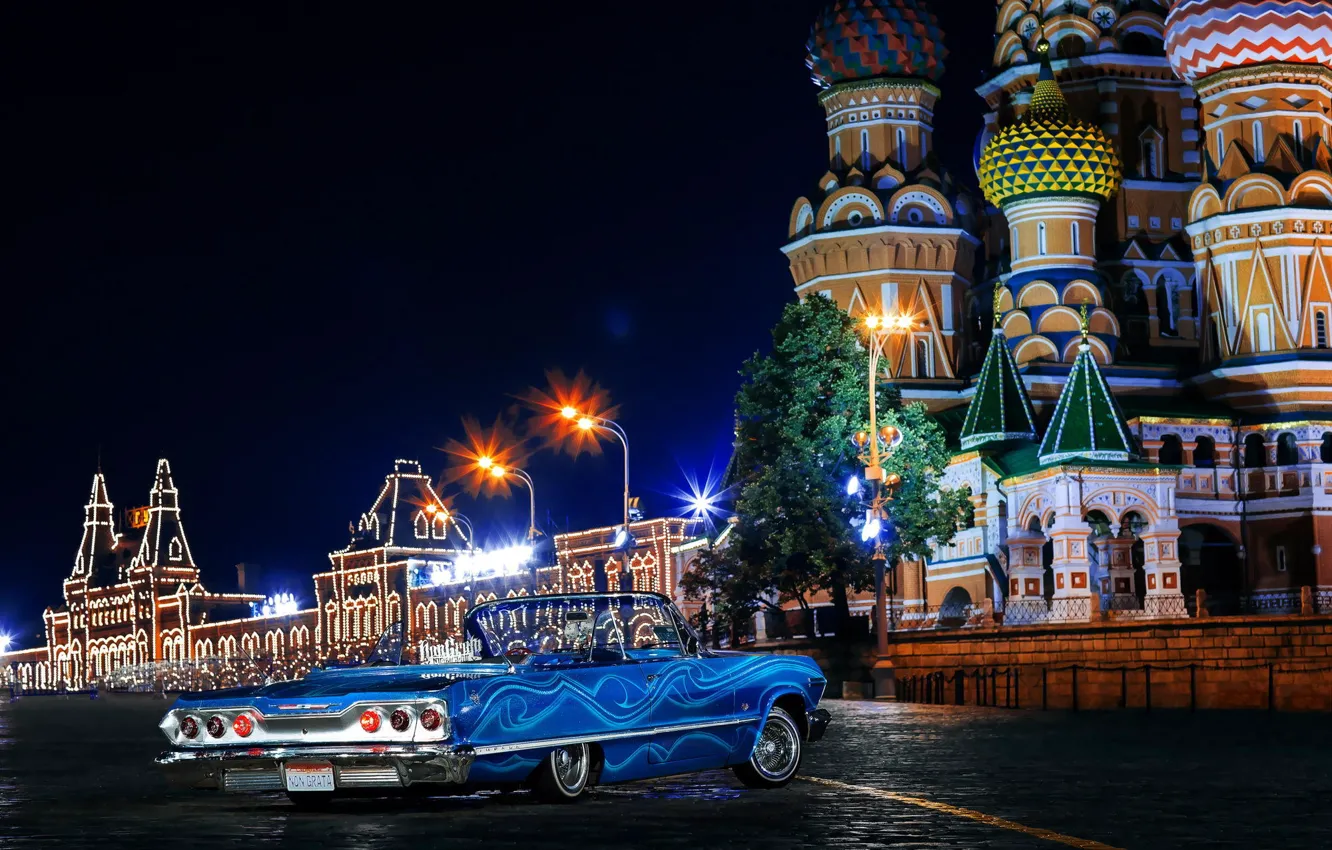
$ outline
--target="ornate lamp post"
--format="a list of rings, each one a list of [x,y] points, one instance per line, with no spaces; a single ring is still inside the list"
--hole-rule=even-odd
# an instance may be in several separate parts
[[[595,430],[609,432],[619,439],[624,449],[623,535],[623,541],[617,538],[616,546],[627,545],[630,539],[629,528],[630,517],[629,454],[629,445],[626,433],[618,423],[603,417],[581,414],[575,407],[567,406],[561,409],[561,414],[564,418],[573,422],[580,430],[587,431]]]
[[[876,696],[887,696],[895,687],[893,667],[888,657],[888,638],[890,612],[887,598],[890,593],[887,557],[882,536],[883,525],[888,519],[886,507],[891,498],[892,488],[901,482],[900,475],[883,471],[882,460],[901,444],[902,433],[892,425],[879,427],[877,421],[877,376],[890,336],[909,332],[914,320],[908,315],[882,315],[871,314],[864,319],[869,338],[869,365],[868,382],[870,431],[856,433],[854,440],[865,466],[865,479],[873,484],[861,539],[874,542],[875,597],[877,660],[873,671]],[[891,370],[886,368],[884,373],[891,379]]]

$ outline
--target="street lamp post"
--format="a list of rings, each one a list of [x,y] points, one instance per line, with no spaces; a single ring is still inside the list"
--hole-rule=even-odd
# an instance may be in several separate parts
[[[886,504],[891,500],[891,488],[901,481],[896,473],[885,474],[882,465],[883,456],[893,451],[902,440],[902,433],[893,426],[877,427],[877,375],[889,338],[894,335],[908,332],[912,326],[912,318],[907,315],[871,315],[864,320],[869,334],[869,363],[868,382],[870,431],[856,434],[855,441],[863,453],[868,448],[868,456],[861,455],[866,464],[865,478],[874,484],[865,522],[873,524],[875,547],[872,557],[875,579],[876,645],[877,660],[873,672],[876,696],[887,696],[895,687],[895,675],[888,651],[888,637],[890,612],[888,600],[887,557],[880,534],[882,525],[887,518]],[[889,378],[892,371],[886,368]]]
[[[597,430],[609,432],[615,435],[623,445],[624,454],[623,528],[627,539],[629,533],[630,509],[630,483],[629,446],[627,435],[621,426],[612,420],[603,417],[580,414],[575,407],[567,406],[560,411],[563,417],[574,422],[579,429],[584,431]]]
[[[487,469],[493,477],[502,479],[509,475],[516,478],[529,490],[529,519],[528,540],[533,542],[539,534],[535,524],[535,506],[534,483],[530,475],[523,470],[513,467],[507,467],[494,463],[490,457],[483,457],[478,462],[483,469]]]

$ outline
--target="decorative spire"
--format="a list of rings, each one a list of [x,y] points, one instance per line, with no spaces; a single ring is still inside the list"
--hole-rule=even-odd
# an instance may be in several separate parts
[[[995,319],[991,342],[979,376],[974,395],[969,405],[961,434],[961,448],[966,449],[978,448],[987,444],[1015,440],[1036,440],[1039,436],[1031,403],[1008,346],[1006,337],[1000,324],[1001,312],[999,306],[1003,286],[996,285],[994,301]]]
[[[97,578],[96,574],[112,557],[116,539],[113,527],[114,506],[109,500],[99,462],[99,471],[94,475],[89,502],[84,507],[85,516],[83,533],[73,571],[73,577]],[[114,573],[110,578],[114,581]]]
[[[1081,322],[1082,340],[1079,344],[1079,351],[1060,396],[1040,448],[1039,459],[1043,465],[1076,458],[1104,461],[1130,461],[1136,459],[1138,455],[1122,414],[1092,354],[1088,336],[1087,306],[1083,304]]]
[[[157,465],[154,486],[150,492],[149,515],[141,547],[134,560],[134,567],[147,566],[157,568],[196,569],[180,519],[179,495],[174,483],[168,460],[160,459]]]

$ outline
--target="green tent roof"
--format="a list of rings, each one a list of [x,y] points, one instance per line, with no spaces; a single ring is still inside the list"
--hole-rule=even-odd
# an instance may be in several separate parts
[[[978,448],[987,444],[1016,440],[1037,440],[1038,436],[1033,409],[1002,330],[996,327],[979,376],[975,392],[970,402],[961,434],[960,445],[965,450]]]
[[[1040,448],[1039,459],[1043,465],[1075,458],[1102,461],[1130,461],[1136,459],[1137,452],[1121,411],[1090,351],[1090,347],[1084,339],[1059,398]]]

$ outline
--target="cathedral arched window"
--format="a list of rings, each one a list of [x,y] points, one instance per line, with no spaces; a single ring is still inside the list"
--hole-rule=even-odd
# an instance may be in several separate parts
[[[1224,142],[1224,135],[1223,130],[1217,129],[1215,133],[1216,156],[1216,160],[1215,164],[1219,166],[1224,156],[1225,151]]]
[[[1080,224],[1075,221],[1071,223],[1071,239],[1072,253],[1076,255],[1081,253],[1080,248]]]
[[[919,131],[920,141],[920,150],[922,161],[924,161],[928,154],[928,134],[922,131]]]
[[[1245,468],[1260,468],[1266,466],[1265,446],[1262,435],[1258,433],[1249,433],[1244,440],[1243,460]]]
[[[1160,463],[1170,465],[1182,465],[1183,451],[1182,442],[1178,436],[1173,434],[1163,436],[1158,458]]]
[[[1318,310],[1315,314],[1315,346],[1318,348],[1328,348],[1327,319],[1326,311]]]
[[[1211,468],[1215,466],[1215,446],[1214,442],[1210,437],[1204,436],[1200,436],[1196,439],[1193,454],[1193,465],[1197,467],[1207,468]]]
[[[860,134],[861,162],[861,168],[865,171],[869,171],[872,165],[872,153],[870,143],[869,131],[862,129]]]
[[[909,168],[907,153],[906,136],[906,129],[898,127],[896,131],[897,147],[898,157],[903,169]]]
[[[1255,162],[1262,163],[1265,159],[1265,153],[1263,139],[1263,129],[1260,121],[1254,120],[1251,126],[1253,149],[1254,147],[1253,155]]]
[[[1277,464],[1283,466],[1299,464],[1299,454],[1295,434],[1286,432],[1279,435],[1277,447]]]
[[[1016,226],[1010,228],[1011,250],[1012,259],[1016,260],[1020,258],[1019,247],[1019,239],[1018,230]]]
[[[932,359],[930,355],[930,343],[928,337],[919,336],[914,339],[914,364],[916,377],[932,377]]]
[[[1045,222],[1039,222],[1037,228],[1037,254],[1044,257],[1047,253],[1047,230]]]
[[[1332,463],[1332,432],[1326,432],[1322,434],[1320,450],[1320,461],[1324,463]]]
[[[1305,157],[1304,144],[1304,133],[1301,121],[1296,120],[1293,125],[1293,136],[1295,148],[1295,152],[1300,161],[1303,162]]]
[[[178,562],[182,560],[183,556],[183,547],[178,537],[173,537],[168,546],[168,556],[170,561]]]
[[[834,138],[834,161],[832,165],[834,170],[839,169],[842,165],[842,147],[841,136],[839,135]]]

